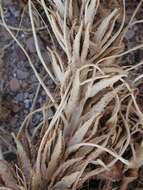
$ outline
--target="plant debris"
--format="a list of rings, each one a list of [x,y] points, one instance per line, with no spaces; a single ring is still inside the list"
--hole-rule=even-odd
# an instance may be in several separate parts
[[[135,181],[138,177],[138,172],[143,163],[142,155],[143,141],[135,136],[142,136],[142,123],[143,114],[138,103],[138,98],[139,94],[138,87],[141,83],[143,74],[136,76],[130,82],[129,77],[132,71],[143,64],[142,61],[136,65],[130,65],[122,66],[122,57],[143,47],[142,43],[126,51],[123,41],[130,26],[134,24],[134,17],[142,4],[141,0],[126,27],[125,24],[126,12],[125,1],[111,1],[112,7],[105,7],[104,2],[97,0],[83,1],[77,0],[39,1],[38,5],[43,10],[44,18],[50,25],[51,46],[47,44],[47,50],[50,56],[51,62],[51,66],[47,65],[42,55],[40,45],[38,40],[36,28],[42,26],[37,26],[35,20],[35,13],[37,4],[29,0],[27,5],[35,47],[41,66],[50,77],[56,87],[54,92],[49,89],[45,82],[43,77],[37,70],[28,53],[24,48],[19,40],[13,34],[5,21],[2,5],[0,11],[3,25],[24,53],[40,84],[50,99],[43,107],[31,111],[22,124],[17,134],[8,134],[2,131],[1,138],[5,148],[2,148],[0,152],[0,189],[31,190],[47,189],[52,190],[67,190],[84,189],[85,184],[89,181],[94,179],[97,183],[94,189],[106,190],[107,189],[115,189],[126,190],[131,182]],[[35,113],[42,113],[42,119],[33,130],[30,124],[32,118]],[[7,161],[3,158],[7,151],[13,152],[18,158],[10,162]],[[50,111],[54,112],[49,117]],[[8,137],[3,139],[4,134]],[[13,138],[14,143],[10,143]]]

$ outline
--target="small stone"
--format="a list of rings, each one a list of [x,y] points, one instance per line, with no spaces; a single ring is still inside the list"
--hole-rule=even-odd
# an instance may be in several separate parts
[[[25,36],[24,32],[23,34],[22,32],[21,37],[24,38]]]
[[[27,92],[25,92],[24,95],[24,99],[27,99],[29,97],[29,93]]]
[[[24,71],[21,71],[19,68],[17,71],[17,78],[21,80],[27,79],[29,75],[29,73]]]
[[[35,43],[33,37],[29,37],[31,38],[28,38],[26,42],[26,46],[30,53],[35,53],[36,51]],[[40,50],[44,50],[44,47],[42,41],[41,42],[40,38],[38,38],[38,42],[39,48]]]
[[[24,99],[25,108],[28,109],[31,107],[32,101],[28,99],[26,99],[25,101]]]
[[[20,89],[20,85],[18,80],[15,78],[14,78],[10,80],[10,88],[12,91],[16,91]]]
[[[16,113],[20,110],[20,106],[19,106],[15,104],[16,105],[13,105],[12,109],[14,113]]]
[[[31,36],[26,42],[27,49],[31,52],[29,53],[35,53],[36,51],[34,40]]]
[[[13,76],[16,77],[16,73],[14,73]]]
[[[17,94],[15,99],[19,102],[22,102],[24,98],[24,97],[23,93],[18,93],[20,94]]]
[[[42,114],[39,113],[35,115],[32,119],[33,124],[36,125],[40,122],[38,121],[41,121],[43,117]]]
[[[30,99],[32,99],[34,96],[34,94],[29,94],[28,97]]]
[[[36,121],[40,121],[42,119],[42,115],[41,114],[37,114],[36,117]]]
[[[28,88],[28,84],[27,83],[23,81],[21,85],[23,89],[27,89]]]

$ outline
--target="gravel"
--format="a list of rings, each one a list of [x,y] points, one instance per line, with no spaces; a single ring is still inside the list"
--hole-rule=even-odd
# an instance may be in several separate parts
[[[29,72],[23,71],[19,69],[17,69],[16,74],[17,74],[17,78],[21,80],[27,79],[29,75]]]
[[[22,102],[24,98],[24,94],[22,93],[18,93],[15,98],[18,102]]]
[[[12,78],[10,81],[10,87],[11,91],[16,91],[20,89],[20,85],[18,80],[16,78]]]
[[[24,101],[25,107],[26,109],[30,109],[32,105],[32,100],[28,99],[25,99]]]

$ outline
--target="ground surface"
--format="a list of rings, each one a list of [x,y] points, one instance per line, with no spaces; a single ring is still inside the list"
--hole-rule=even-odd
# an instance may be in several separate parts
[[[10,131],[16,131],[19,127],[27,114],[30,112],[38,86],[38,83],[33,71],[30,66],[25,55],[16,43],[7,32],[1,24],[0,29],[0,116],[0,127],[6,129]],[[23,12],[23,4],[17,1],[7,0],[3,2],[5,20],[7,24],[14,27],[18,27],[21,22],[21,27],[26,29],[31,27],[27,11]],[[32,61],[36,67],[39,73],[43,76],[45,76],[37,56],[33,38],[31,32],[26,30],[22,31],[12,30],[24,47],[28,52],[30,56]],[[44,31],[39,31],[39,39],[40,48],[45,59],[47,64],[50,62],[46,48],[40,37],[40,33]],[[43,103],[47,101],[47,98],[44,91],[40,90],[40,93],[36,102],[36,108],[40,107]],[[33,125],[37,124],[41,118],[41,115],[37,114],[33,120]],[[48,81],[50,88],[53,88],[50,79]]]
[[[37,88],[38,88],[38,83],[36,78],[24,54],[8,33],[6,31],[2,25],[0,25],[0,128],[3,129],[9,130],[10,132],[17,131],[25,117],[31,110],[31,107],[33,103]],[[26,28],[30,28],[30,23],[29,19],[28,12],[22,13],[23,5],[20,1],[7,0],[3,0],[5,20],[8,25],[15,27],[19,26],[20,21],[21,23],[21,27]],[[17,32],[14,29],[15,33],[14,33],[25,48],[28,52],[34,64],[41,75],[44,76],[45,74],[41,67],[40,63],[37,57],[33,39],[32,34],[29,30],[28,33],[26,30]],[[139,24],[130,29],[126,36],[125,42],[126,48],[131,48],[134,46],[143,42],[143,24]],[[124,61],[127,64],[135,64],[142,60],[143,60],[143,52],[140,50],[130,54]],[[47,64],[51,64],[46,49],[46,45],[43,39],[43,34],[44,30],[39,31],[39,44]],[[138,2],[137,0],[126,0],[127,11],[127,15],[128,20]],[[44,91],[40,90],[36,103],[37,108],[43,105],[47,100],[46,95]],[[37,114],[33,119],[32,124],[33,126],[37,124],[41,119],[41,115]],[[138,19],[143,17],[143,5],[138,15]],[[54,87],[49,79],[47,84],[50,88]],[[138,72],[142,72],[142,70],[139,70],[132,74],[134,75]],[[134,190],[134,184],[129,188]]]

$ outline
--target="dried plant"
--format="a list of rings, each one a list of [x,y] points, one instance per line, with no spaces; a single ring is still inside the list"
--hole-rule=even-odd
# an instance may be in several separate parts
[[[113,182],[120,182],[119,189],[126,190],[129,183],[138,177],[138,170],[142,164],[142,140],[136,140],[136,136],[142,136],[142,121],[143,115],[137,102],[138,91],[136,91],[135,84],[141,77],[130,83],[128,81],[129,72],[133,70],[136,66],[130,68],[126,68],[119,66],[122,56],[143,46],[142,44],[127,51],[124,50],[123,39],[127,30],[133,23],[134,14],[129,25],[125,28],[125,2],[111,1],[114,9],[105,9],[104,4],[99,0],[72,0],[68,1],[56,0],[45,2],[44,0],[38,1],[44,12],[52,29],[51,33],[53,37],[54,46],[47,47],[51,58],[52,70],[49,69],[43,59],[38,44],[37,37],[33,15],[34,4],[29,0],[28,5],[32,29],[38,56],[46,71],[51,77],[59,90],[59,94],[55,96],[49,91],[38,74],[28,55],[23,48],[18,40],[14,38],[25,53],[40,83],[51,99],[51,102],[46,105],[42,108],[34,111],[27,116],[17,135],[12,134],[16,147],[15,152],[17,156],[16,162],[7,163],[4,159],[3,153],[1,150],[0,173],[0,189],[27,190],[33,190],[46,189],[55,190],[82,189],[87,181],[91,179],[100,181],[94,189],[115,189],[112,185]],[[37,128],[30,133],[27,124],[31,116],[37,112],[43,112],[44,118]],[[47,114],[52,107],[56,108],[53,117],[48,119]],[[5,22],[1,8],[1,13],[3,24],[13,37],[14,37]],[[101,187],[99,183],[104,183]],[[135,12],[137,12],[138,6]]]

